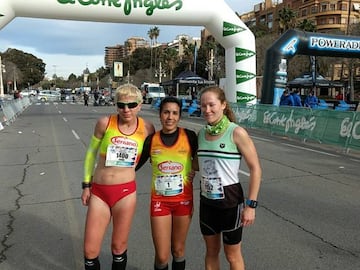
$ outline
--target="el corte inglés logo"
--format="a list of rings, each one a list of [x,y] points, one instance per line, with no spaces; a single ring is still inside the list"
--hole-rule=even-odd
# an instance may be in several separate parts
[[[239,62],[249,58],[255,55],[256,53],[253,51],[248,50],[246,49],[240,48],[236,48],[235,52],[236,62]]]
[[[227,36],[239,33],[245,30],[246,29],[242,27],[231,23],[225,22],[223,22],[223,36]]]
[[[182,8],[183,4],[182,0],[155,0],[157,1],[139,0],[135,1],[131,0],[56,0],[61,4],[75,4],[77,3],[84,6],[89,6],[93,5],[94,6],[99,5],[117,8],[123,7],[124,13],[126,15],[130,15],[133,9],[146,8],[146,15],[153,16],[154,10],[159,9],[159,10],[170,9],[175,7],[175,10],[179,10]]]
[[[255,95],[254,95],[242,92],[238,92],[237,91],[236,96],[237,103],[246,103],[251,101],[257,98],[256,97]]]
[[[240,70],[236,70],[236,83],[239,84],[247,81],[252,79],[256,77],[256,75],[252,73],[246,71]]]

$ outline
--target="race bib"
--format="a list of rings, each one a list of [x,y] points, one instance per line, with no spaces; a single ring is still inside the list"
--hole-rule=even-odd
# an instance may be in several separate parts
[[[220,177],[208,177],[202,176],[201,185],[201,194],[206,198],[215,200],[218,199],[222,199],[225,197],[224,194],[224,190],[221,181]]]
[[[158,195],[169,196],[174,196],[183,193],[184,188],[183,185],[183,179],[181,174],[169,174],[165,175],[161,175],[156,177],[155,184],[155,188],[156,192]]]
[[[137,148],[132,146],[129,146],[115,145],[112,144],[108,146],[106,156],[105,166],[129,167],[134,167],[137,155]]]

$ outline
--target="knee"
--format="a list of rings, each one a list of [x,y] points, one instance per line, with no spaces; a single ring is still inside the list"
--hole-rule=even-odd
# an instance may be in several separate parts
[[[100,253],[100,249],[98,248],[87,246],[85,246],[84,249],[84,256],[87,258],[93,258],[98,257]]]
[[[168,264],[168,262],[169,258],[167,254],[156,254],[155,264],[158,265],[164,265]]]
[[[172,256],[176,258],[184,257],[185,253],[185,249],[184,245],[174,245],[171,250],[172,250]]]
[[[220,252],[220,246],[216,246],[212,247],[207,246],[206,249],[206,254],[209,256],[218,256]]]

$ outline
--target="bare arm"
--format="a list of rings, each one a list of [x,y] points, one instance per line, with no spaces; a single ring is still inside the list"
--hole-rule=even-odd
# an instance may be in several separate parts
[[[248,134],[246,130],[241,127],[237,127],[234,131],[234,140],[246,163],[248,167],[250,172],[249,187],[247,195],[247,198],[251,200],[257,200],[258,195],[260,187],[261,179],[262,175],[262,171],[256,149],[254,144],[252,140]],[[246,206],[244,210],[242,220],[244,227],[253,223],[255,219],[255,209]]]

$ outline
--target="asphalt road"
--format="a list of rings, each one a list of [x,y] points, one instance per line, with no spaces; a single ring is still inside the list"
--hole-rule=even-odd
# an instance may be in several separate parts
[[[85,151],[97,118],[103,115],[115,112],[115,107],[86,107],[80,104],[34,104],[29,107],[10,125],[0,132],[0,270],[42,269],[46,270],[83,269],[82,241],[86,208],[82,206],[80,201],[83,161]],[[360,156],[343,154],[341,150],[320,145],[305,144],[301,142],[273,136],[257,131],[249,130],[258,150],[263,170],[263,177],[255,226],[244,230],[243,247],[247,270],[283,270],[336,269],[347,270],[360,269]],[[149,225],[150,167],[147,163],[137,174],[138,200],[137,210],[130,237],[128,252],[128,270],[147,270],[153,267],[153,249]],[[198,219],[199,180],[195,177],[195,211],[187,242],[187,270],[204,269],[204,244],[199,230]],[[111,269],[111,256],[108,233],[100,256],[103,269]],[[189,118],[184,114],[181,125],[197,131],[203,123],[201,119]],[[150,120],[159,128],[157,112],[144,104],[141,116]],[[248,182],[247,169],[244,163],[238,174],[246,191]],[[228,269],[222,254],[222,269]]]

